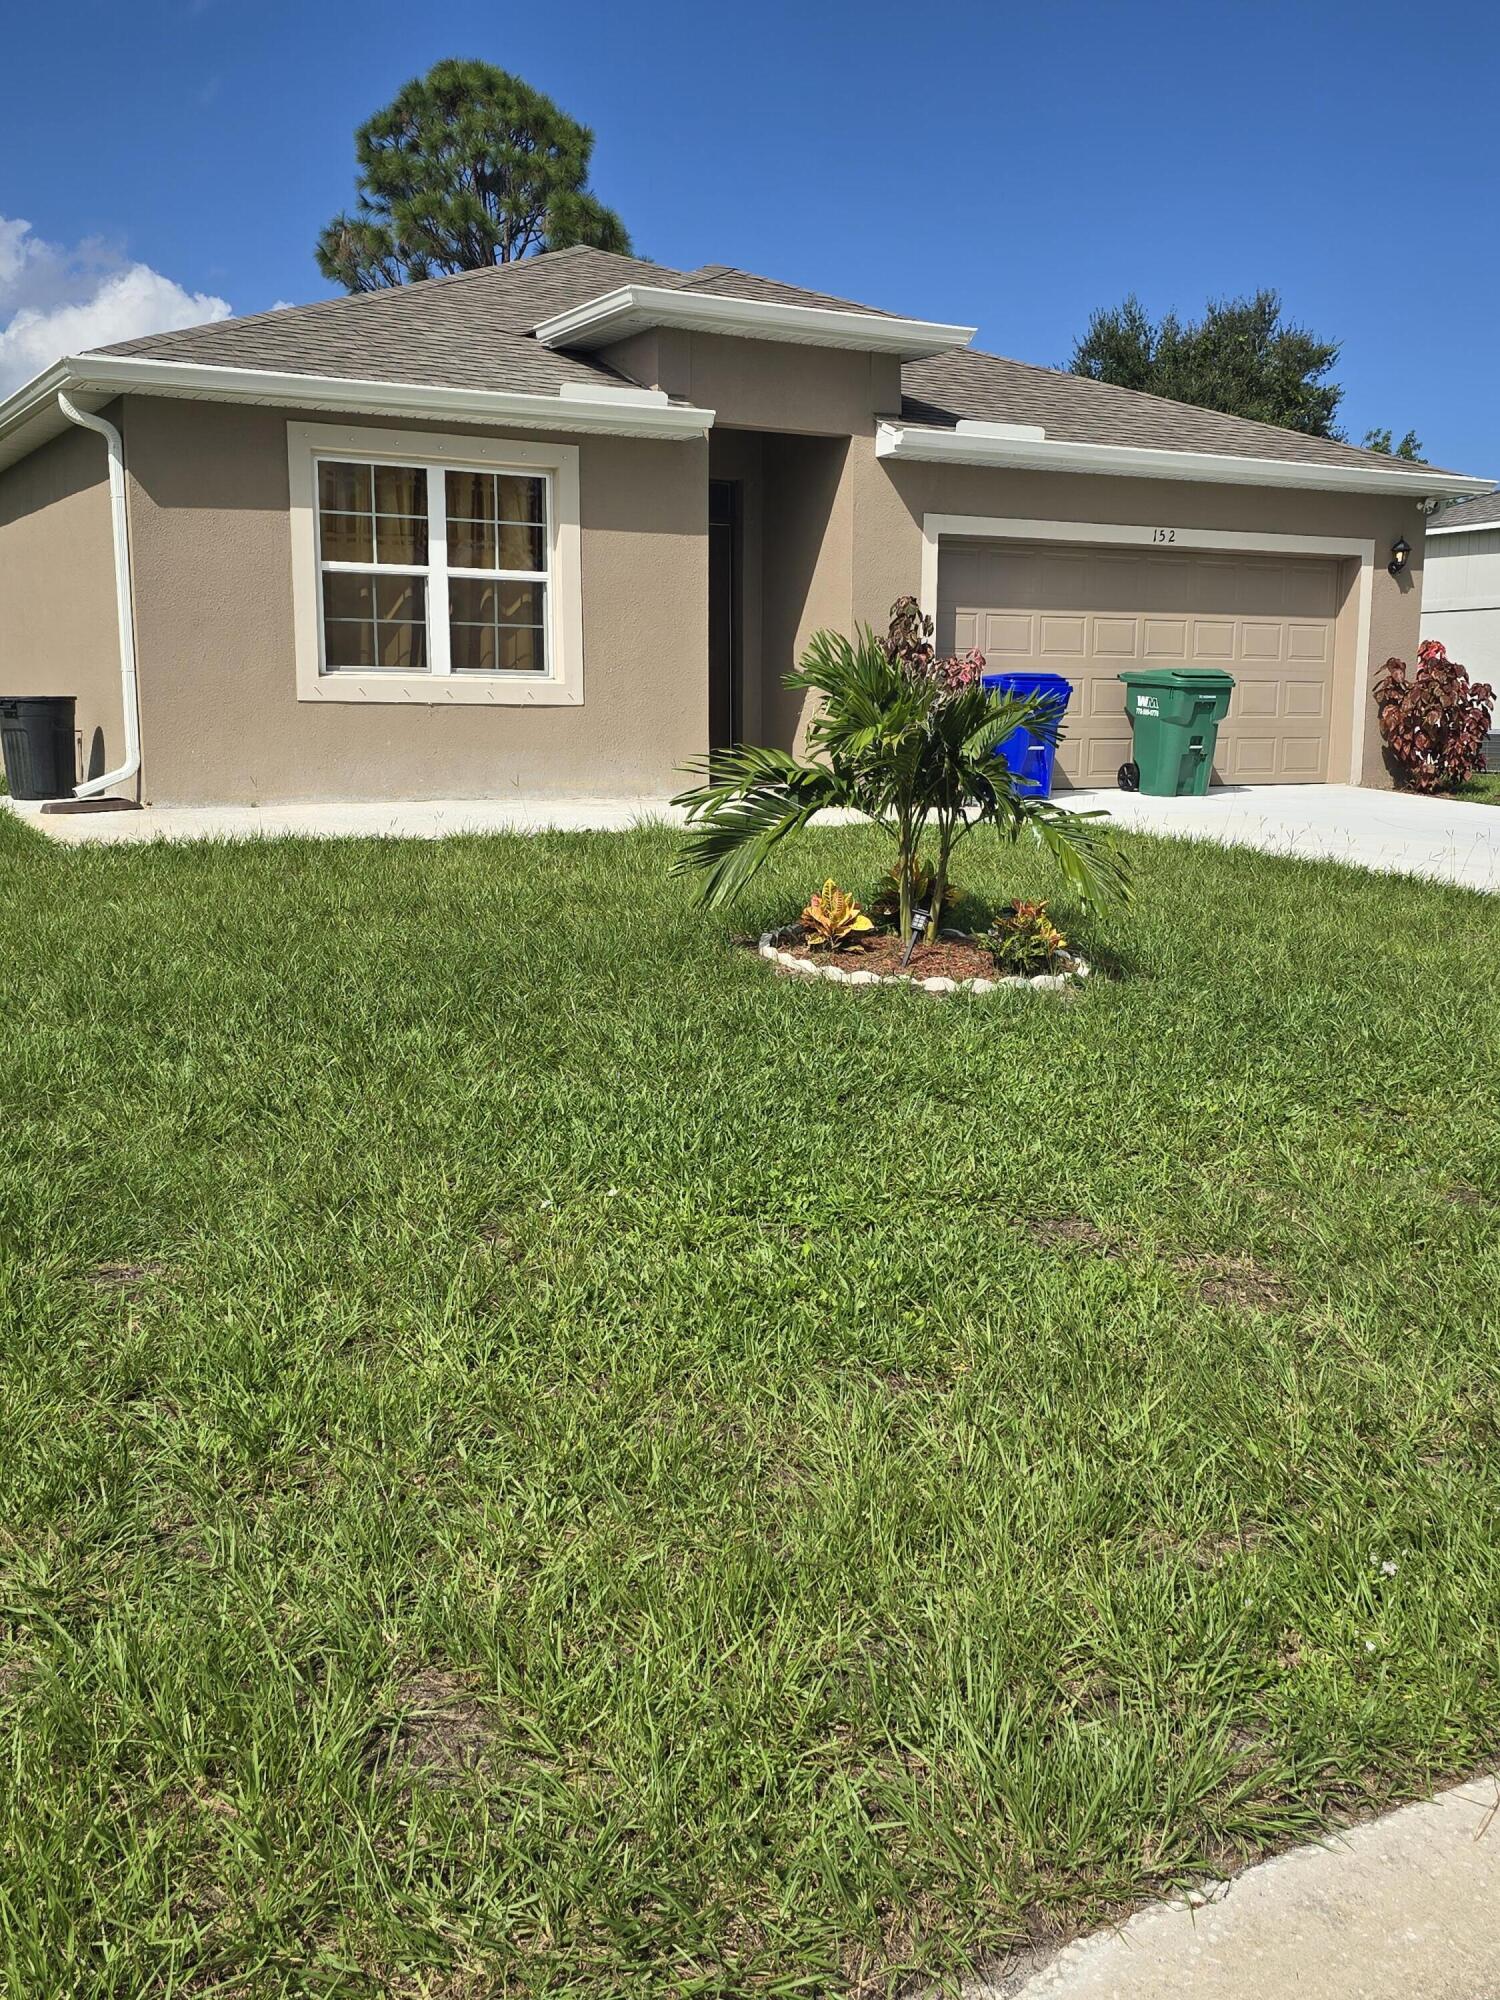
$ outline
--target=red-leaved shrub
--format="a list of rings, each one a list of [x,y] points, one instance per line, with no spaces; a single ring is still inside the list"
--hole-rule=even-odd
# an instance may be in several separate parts
[[[933,642],[933,620],[922,613],[915,597],[909,595],[899,598],[892,606],[889,629],[883,642],[888,656],[914,680],[932,683],[941,695],[957,694],[978,683],[985,670],[985,655],[976,648],[961,656],[938,657]]]
[[[1373,689],[1382,737],[1405,783],[1417,791],[1429,793],[1452,789],[1485,768],[1484,745],[1491,721],[1495,690],[1486,683],[1471,683],[1465,668],[1449,659],[1441,642],[1429,640],[1419,644],[1417,671],[1411,676],[1404,660],[1389,658]]]

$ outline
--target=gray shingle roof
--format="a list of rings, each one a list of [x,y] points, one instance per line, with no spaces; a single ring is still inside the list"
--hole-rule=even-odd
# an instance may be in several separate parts
[[[1476,529],[1500,527],[1500,491],[1452,504],[1445,507],[1428,522],[1429,529]]]
[[[542,347],[532,336],[534,327],[557,314],[632,282],[747,299],[857,312],[880,310],[717,264],[688,271],[581,246],[497,267],[119,343],[100,352],[212,365],[346,378],[555,395],[564,383],[614,383],[621,378],[594,358]],[[950,427],[960,418],[1040,424],[1052,439],[1342,465],[1376,463],[1399,470],[1401,462],[1346,446],[969,349],[904,364],[903,417],[908,423]],[[1425,468],[1411,467],[1414,484]]]
[[[97,351],[183,362],[367,380],[431,383],[449,387],[555,393],[564,382],[615,383],[621,378],[594,359],[545,348],[531,338],[532,328],[556,314],[631,282],[854,311],[871,310],[718,265],[687,273],[642,260],[581,246],[505,265],[126,341]]]
[[[1097,382],[1091,379],[966,349],[904,364],[902,416],[910,423],[949,427],[959,418],[1041,425],[1051,440],[1210,453],[1341,466],[1375,464],[1400,471],[1404,462],[1348,445]],[[1411,467],[1414,481],[1435,468]]]
[[[885,318],[894,316],[885,310],[793,286],[723,265],[704,266],[677,279],[680,289],[748,300],[863,313]]]
[[[530,337],[530,329],[542,318],[633,278],[659,282],[677,275],[644,262],[581,248],[502,267],[467,273],[124,341],[99,351],[164,360],[355,379],[430,383],[452,387],[553,394],[566,382],[611,383],[619,379],[612,371],[584,357],[549,351]]]

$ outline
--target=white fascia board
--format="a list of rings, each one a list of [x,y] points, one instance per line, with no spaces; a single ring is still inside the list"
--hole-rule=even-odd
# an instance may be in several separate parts
[[[568,385],[584,393],[566,396],[351,379],[175,362],[145,356],[87,355],[66,358],[0,405],[0,453],[14,432],[17,457],[50,435],[58,389],[106,399],[126,393],[417,419],[460,420],[512,427],[688,440],[705,436],[715,420],[713,411],[673,404],[651,391],[616,393],[610,384],[594,395],[589,384]]]
[[[1011,439],[954,431],[883,424],[877,432],[877,457],[1040,471],[1066,471],[1128,477],[1350,492],[1405,492],[1416,502],[1430,495],[1473,495],[1494,490],[1494,481],[1460,475],[1400,472],[1381,466],[1338,466],[1176,450],[1048,440]]]
[[[57,404],[58,393],[71,387],[65,364],[58,363],[18,389],[0,404],[0,469],[25,457],[43,442],[70,429],[70,425]],[[80,394],[80,406],[95,407]]]
[[[550,348],[591,349],[657,327],[895,355],[910,361],[969,346],[977,329],[856,311],[808,307],[708,293],[632,284],[588,300],[537,325],[536,340]]]
[[[1428,527],[1426,534],[1429,541],[1438,536],[1452,536],[1500,532],[1500,517],[1488,521],[1468,523],[1446,526]]]

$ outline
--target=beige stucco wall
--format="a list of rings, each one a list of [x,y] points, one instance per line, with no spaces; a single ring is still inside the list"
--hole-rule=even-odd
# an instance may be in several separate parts
[[[817,700],[782,687],[783,677],[800,659],[810,637],[821,628],[850,632],[854,594],[855,449],[860,440],[770,436],[766,441],[766,480],[762,671],[763,741],[789,748],[803,748],[807,720]]]
[[[827,348],[663,329],[637,335],[602,349],[598,358],[633,380],[714,412],[718,424],[778,432],[831,436],[873,431],[873,417],[897,415],[900,408],[900,363],[895,357],[848,352]]]
[[[134,397],[127,405],[127,461],[147,798],[158,803],[553,795],[631,796],[672,790],[682,764],[707,742],[707,444],[579,436],[580,496],[585,699],[575,707],[298,702],[293,643],[287,425],[306,413]]]
[[[98,435],[73,428],[0,473],[0,694],[73,694],[76,698],[80,778],[114,768],[123,753],[119,660],[106,447]]]
[[[1392,653],[1413,660],[1419,636],[1423,517],[1417,503],[1402,496],[1362,496],[1065,474],[1047,474],[876,460],[871,437],[851,442],[853,583],[850,619],[882,626],[895,595],[920,590],[922,518],[931,512],[999,518],[1141,524],[1370,540],[1376,547],[1367,663],[1377,669]],[[1345,600],[1339,616],[1330,776],[1346,778],[1351,750],[1357,619],[1356,563],[1345,564]],[[1389,786],[1371,709],[1366,722],[1362,782]],[[1393,580],[1384,567],[1385,551],[1402,535],[1414,548],[1407,574]]]

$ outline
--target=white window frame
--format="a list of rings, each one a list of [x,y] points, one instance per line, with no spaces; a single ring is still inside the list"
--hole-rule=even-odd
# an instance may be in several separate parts
[[[288,424],[295,647],[298,700],[449,706],[454,705],[559,706],[583,703],[583,675],[579,446],[572,444],[376,429],[361,425]],[[428,669],[417,673],[397,670],[325,669],[316,467],[323,460],[420,466],[428,475],[429,557],[427,565],[328,563],[329,570],[370,575],[427,575]],[[543,573],[453,568],[455,577],[543,581],[546,671],[452,672],[447,579],[446,486],[442,475],[449,469],[506,472],[544,478],[547,568]]]

